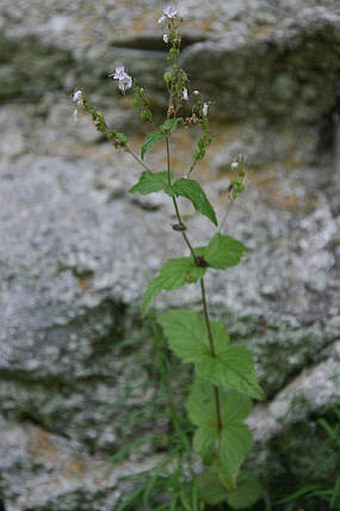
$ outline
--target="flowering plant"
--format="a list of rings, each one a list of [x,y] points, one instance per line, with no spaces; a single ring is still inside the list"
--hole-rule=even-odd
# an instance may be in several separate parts
[[[190,89],[189,77],[180,65],[181,34],[180,29],[181,20],[176,6],[170,5],[163,10],[159,23],[163,30],[163,41],[168,46],[167,69],[164,78],[169,98],[165,121],[146,137],[139,156],[130,146],[127,137],[107,125],[104,115],[91,105],[82,90],[75,90],[73,97],[77,113],[80,108],[91,115],[96,127],[114,146],[128,152],[143,169],[138,182],[130,189],[130,193],[144,195],[160,192],[165,193],[173,205],[177,220],[171,228],[182,237],[187,248],[187,254],[180,258],[172,258],[166,261],[155,278],[149,282],[140,307],[144,316],[159,293],[181,288],[188,285],[197,285],[201,297],[202,313],[181,308],[165,311],[158,315],[158,320],[168,341],[168,346],[184,364],[192,364],[195,376],[186,404],[189,419],[196,428],[193,438],[193,449],[202,461],[203,469],[192,473],[197,491],[196,499],[183,497],[181,509],[202,510],[205,504],[214,505],[224,501],[233,509],[248,507],[259,498],[261,491],[257,478],[241,473],[241,467],[251,448],[251,432],[244,422],[251,409],[251,399],[263,399],[263,393],[258,382],[251,353],[245,347],[233,346],[222,322],[210,318],[205,282],[205,276],[208,271],[224,271],[239,264],[247,249],[241,242],[221,232],[225,219],[206,246],[195,246],[190,239],[189,230],[180,212],[178,197],[183,197],[189,200],[196,211],[209,219],[215,229],[218,225],[217,215],[200,183],[191,177],[199,161],[203,160],[211,140],[209,132],[209,111],[211,103],[205,99],[200,91]],[[200,134],[193,152],[191,165],[183,177],[175,177],[171,153],[172,138],[175,130],[198,126]],[[134,106],[139,110],[141,119],[149,123],[153,123],[153,116],[145,91],[126,71],[124,66],[118,66],[110,76],[117,82],[119,91],[124,94],[130,92],[134,93]],[[153,172],[145,162],[146,155],[154,145],[164,143],[167,165],[166,171]],[[245,169],[243,160],[240,156],[230,165],[236,176],[232,181],[229,189],[231,202],[235,201],[244,188]],[[192,111],[187,115],[181,113],[188,110],[189,103]]]

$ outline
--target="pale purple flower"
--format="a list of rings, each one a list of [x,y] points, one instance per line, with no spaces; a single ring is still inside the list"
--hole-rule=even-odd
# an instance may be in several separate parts
[[[163,9],[163,13],[159,19],[157,23],[162,24],[168,20],[171,20],[176,18],[178,14],[178,11],[175,5],[173,4],[169,4],[168,6]]]
[[[187,88],[184,88],[182,94],[183,100],[188,101],[189,99],[188,92]]]
[[[204,103],[203,105],[202,112],[203,116],[207,117],[206,116],[208,115],[209,105],[208,103]]]
[[[125,71],[125,70],[124,66],[120,66],[115,69],[115,73],[113,73],[110,75],[114,80],[118,80],[118,88],[123,92],[124,92],[132,87],[132,77],[128,74]]]
[[[83,91],[79,89],[75,91],[72,97],[73,102],[78,106],[81,106],[83,103]]]
[[[231,164],[231,168],[232,170],[236,170],[239,166],[239,162],[237,161],[233,161]]]
[[[163,42],[166,44],[168,44],[169,40],[168,34],[165,33],[163,36]]]
[[[173,19],[178,15],[178,11],[174,4],[169,4],[163,11],[163,15],[169,19]]]

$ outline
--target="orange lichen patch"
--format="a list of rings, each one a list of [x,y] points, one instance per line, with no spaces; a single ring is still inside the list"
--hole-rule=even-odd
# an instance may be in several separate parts
[[[274,27],[271,25],[262,25],[264,26],[255,27],[252,29],[251,34],[254,38],[261,38],[266,37],[273,34],[274,30]]]
[[[59,476],[51,476],[53,477],[49,477],[48,482],[49,485],[53,485],[58,487],[63,483],[63,479]]]
[[[287,196],[282,196],[281,197],[279,193],[277,193],[270,196],[269,201],[272,206],[280,208],[289,210],[293,210],[297,208],[300,204],[301,200],[298,196],[294,194]]]
[[[62,454],[58,448],[52,440],[49,434],[45,432],[40,432],[34,436],[30,445],[29,444],[29,449],[32,453],[33,457],[36,462],[43,461],[47,460],[53,463],[60,463],[62,460]]]
[[[248,170],[247,173],[248,179],[255,185],[262,189],[270,191],[273,186],[277,185],[278,177],[278,170],[274,164],[269,166],[263,167],[260,171]]]
[[[67,463],[65,468],[62,474],[64,476],[68,479],[71,478],[77,478],[82,475],[86,472],[86,468],[84,464],[85,463],[82,463],[80,459],[73,455],[72,457],[71,455],[69,462]]]
[[[286,158],[285,158],[284,162],[286,167],[289,168],[293,168],[306,166],[306,161],[303,161],[303,159],[299,159],[295,157],[290,156]]]
[[[248,177],[252,184],[259,188],[264,195],[265,200],[274,207],[289,210],[293,210],[303,205],[301,202],[301,197],[294,193],[290,193],[286,190],[281,188],[280,179],[280,171],[274,166],[270,166],[266,171],[262,170],[261,172],[249,171]]]
[[[76,280],[78,280],[78,284],[81,290],[85,292],[86,291],[88,291],[89,287],[89,279],[85,276],[81,276]]]

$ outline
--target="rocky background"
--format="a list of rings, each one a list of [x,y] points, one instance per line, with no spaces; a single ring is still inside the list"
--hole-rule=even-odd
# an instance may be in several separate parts
[[[122,64],[148,88],[156,111],[162,112],[165,51],[157,21],[163,5],[155,0],[97,0],[1,0],[0,11],[0,274],[0,509],[7,511],[112,511],[125,490],[122,478],[151,466],[156,456],[153,444],[143,451],[135,450],[113,470],[108,459],[143,433],[167,427],[151,418],[143,421],[135,412],[147,409],[159,392],[151,372],[149,330],[141,324],[138,306],[149,274],[154,274],[167,257],[183,253],[184,248],[171,228],[172,205],[154,195],[143,201],[126,193],[140,172],[128,155],[117,153],[98,136],[86,117],[73,125],[70,95],[74,87],[84,87],[93,102],[98,104],[119,129],[130,134],[132,144],[139,144],[144,137],[128,96],[121,98],[107,75]],[[230,160],[241,151],[246,154],[249,174],[247,191],[228,215],[225,231],[241,240],[252,250],[238,269],[209,277],[208,286],[212,313],[226,322],[234,342],[245,344],[254,352],[268,402],[256,406],[250,420],[256,445],[250,464],[258,471],[275,499],[305,484],[333,485],[339,469],[332,442],[321,424],[320,418],[333,428],[339,419],[340,327],[339,257],[340,165],[340,3],[336,0],[215,0],[210,2],[182,0],[179,7],[185,20],[183,61],[193,85],[215,100],[211,130],[215,136],[207,161],[198,168],[196,177],[207,183],[208,196],[216,201],[220,218],[225,210]],[[208,240],[211,227],[183,202],[184,214],[196,243]],[[192,287],[157,300],[157,308],[179,303],[197,304],[197,290]],[[187,132],[178,136],[175,162],[178,172],[189,159],[184,149],[194,143],[195,133]],[[149,158],[150,164],[162,169],[162,153],[156,149]],[[140,338],[144,341],[131,347],[126,340]]]

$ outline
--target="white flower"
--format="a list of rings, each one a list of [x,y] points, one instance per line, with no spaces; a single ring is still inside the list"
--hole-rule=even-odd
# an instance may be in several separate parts
[[[168,34],[165,33],[163,36],[163,40],[165,44],[168,44],[169,40]]]
[[[75,108],[73,114],[74,123],[76,124],[78,120],[78,112],[80,108],[84,106],[84,94],[82,90],[78,89],[73,93],[72,98],[73,103],[75,103]]]
[[[75,91],[72,97],[73,102],[78,106],[81,106],[83,103],[83,91],[79,89]]]
[[[174,4],[169,4],[163,11],[163,15],[169,19],[173,19],[178,15],[178,11]]]
[[[232,170],[236,170],[239,166],[239,162],[237,161],[233,161],[231,164],[231,168]]]
[[[189,99],[188,92],[187,88],[184,88],[182,94],[183,100],[188,101]]]
[[[158,23],[159,24],[161,24],[165,22],[166,21],[166,17],[167,16],[163,15],[159,18]]]
[[[115,69],[115,73],[113,73],[110,75],[114,80],[118,80],[118,88],[123,92],[124,92],[132,87],[132,77],[125,72],[125,70],[124,66],[120,66]]]
[[[194,90],[193,93],[195,96],[199,96],[200,94],[199,90]]]
[[[204,103],[203,105],[202,112],[203,116],[207,117],[206,116],[208,115],[209,105],[208,103]]]

